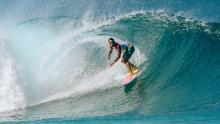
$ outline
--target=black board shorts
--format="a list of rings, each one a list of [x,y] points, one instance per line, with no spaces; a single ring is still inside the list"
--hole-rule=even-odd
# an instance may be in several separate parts
[[[134,46],[132,45],[131,45],[127,48],[129,49],[124,50],[126,51],[124,52],[122,57],[124,62],[127,62],[131,57],[135,50]]]

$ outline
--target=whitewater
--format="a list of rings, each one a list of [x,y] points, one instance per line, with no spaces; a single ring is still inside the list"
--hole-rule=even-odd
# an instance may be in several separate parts
[[[218,11],[214,10],[219,3],[209,3],[203,0],[200,5],[195,2],[190,3],[177,1],[165,4],[167,1],[161,1],[156,4],[152,1],[133,2],[132,0],[127,3],[122,1],[118,2],[114,1],[61,1],[33,1],[26,2],[1,1],[0,7],[2,16],[0,22],[0,123],[117,123],[212,123],[220,123],[220,93],[219,89],[220,73],[220,56],[219,52],[220,48],[220,29]],[[127,73],[126,68],[119,60],[114,66],[110,67],[110,62],[107,58],[109,48],[108,48],[107,38],[113,37],[118,43],[128,42],[134,45],[136,50],[130,61],[139,67],[140,74],[136,80],[126,87],[122,86],[120,82]],[[205,5],[212,6],[213,12],[206,11]],[[196,7],[202,8],[197,14]],[[11,18],[10,13],[17,15]],[[4,7],[12,7],[6,11]],[[32,10],[28,11],[30,7],[36,7]],[[112,59],[117,55],[114,51]]]

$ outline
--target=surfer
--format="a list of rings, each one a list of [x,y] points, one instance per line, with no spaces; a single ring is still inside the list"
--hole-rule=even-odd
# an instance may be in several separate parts
[[[122,57],[121,62],[125,64],[128,70],[130,75],[131,75],[135,74],[132,71],[132,69],[137,69],[137,67],[128,60],[131,58],[131,57],[135,50],[134,46],[130,44],[120,44],[116,42],[115,41],[113,38],[109,38],[108,41],[109,46],[110,50],[109,49],[108,59],[110,59],[111,54],[114,48],[117,52],[117,56],[116,59],[112,62],[111,62],[110,66],[111,66],[118,61],[121,56],[121,51],[124,50],[124,52]]]

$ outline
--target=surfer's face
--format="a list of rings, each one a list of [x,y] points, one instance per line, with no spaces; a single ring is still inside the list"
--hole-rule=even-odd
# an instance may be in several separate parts
[[[113,44],[111,40],[109,40],[108,43],[109,43],[109,47],[112,48],[113,46]]]

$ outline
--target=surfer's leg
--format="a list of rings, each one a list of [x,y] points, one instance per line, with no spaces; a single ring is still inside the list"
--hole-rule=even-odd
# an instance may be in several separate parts
[[[129,60],[133,54],[135,50],[134,46],[133,45],[129,45],[129,49],[126,49],[128,50],[124,53],[123,57],[126,58],[131,69],[132,70],[138,69],[137,68],[137,67],[129,61]]]
[[[122,59],[122,61],[126,66],[127,67],[130,74],[131,75],[133,75],[134,74],[132,70],[133,69],[134,70],[138,68],[133,64],[132,63],[131,64],[129,60],[133,54],[135,50],[135,49],[133,45],[129,45],[129,47],[124,53]]]
[[[132,69],[131,68],[130,63],[126,58],[122,58],[122,64],[123,62],[126,66],[128,70],[130,75],[133,75]]]
[[[126,66],[128,69],[130,75],[133,75],[133,73],[130,65],[127,61]]]
[[[138,69],[137,68],[137,66],[136,66],[129,61],[128,62],[129,64],[132,70]]]

